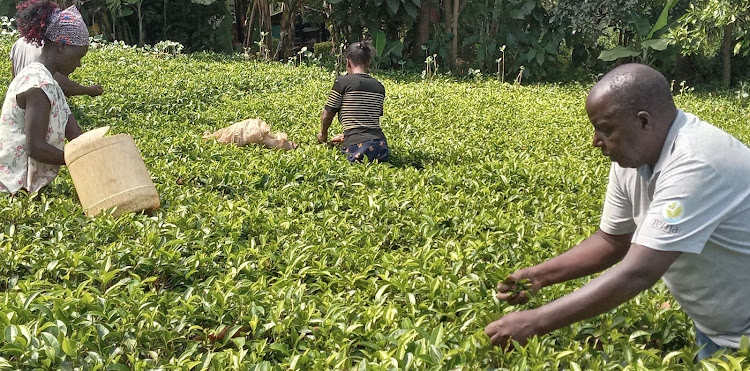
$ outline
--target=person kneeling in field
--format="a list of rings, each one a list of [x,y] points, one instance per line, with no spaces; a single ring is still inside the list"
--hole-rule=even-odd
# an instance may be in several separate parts
[[[383,106],[385,95],[385,89],[380,82],[368,74],[369,67],[375,50],[369,42],[364,41],[351,44],[346,51],[346,63],[347,75],[337,77],[323,109],[321,115],[321,129],[317,136],[318,143],[328,143],[328,130],[337,112],[345,132],[331,139],[331,144],[340,145],[349,162],[362,162],[366,158],[370,161],[376,161],[385,162],[389,160],[389,148],[384,134],[379,124],[380,118],[383,114]]]
[[[65,164],[63,151],[65,139],[71,140],[79,136],[82,132],[67,103],[64,92],[53,77],[58,72],[64,75],[72,73],[80,64],[81,59],[88,51],[89,39],[88,30],[78,10],[73,6],[63,10],[48,0],[30,0],[18,6],[19,11],[15,18],[22,37],[39,44],[45,41],[39,62],[34,62],[22,69],[9,85],[0,116],[0,192],[14,193],[23,188],[33,193],[51,182],[56,176],[61,165]]]
[[[593,145],[612,161],[607,190],[599,230],[569,251],[538,265],[516,271],[503,282],[499,282],[497,298],[516,305],[526,302],[529,294],[547,286],[602,271],[619,263],[574,292],[538,308],[509,314],[486,326],[485,331],[495,345],[507,346],[511,338],[524,345],[528,339],[610,310],[652,286],[661,278],[682,307],[694,322],[697,345],[703,347],[697,358],[706,358],[718,350],[739,348],[741,336],[750,336],[750,190],[750,149],[729,134],[675,107],[668,82],[662,74],[643,64],[625,64],[609,72],[590,91],[586,101],[586,110],[594,129]],[[515,294],[522,280],[530,280],[531,290]]]

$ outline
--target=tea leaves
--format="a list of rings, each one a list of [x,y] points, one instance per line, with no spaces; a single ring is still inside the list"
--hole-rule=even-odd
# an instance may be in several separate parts
[[[661,283],[609,313],[531,340],[527,346],[508,353],[490,347],[482,328],[502,314],[519,309],[494,300],[495,282],[516,269],[533,264],[569,249],[597,228],[609,163],[590,145],[591,129],[583,110],[586,85],[513,86],[488,80],[456,81],[441,77],[428,84],[413,76],[378,76],[388,90],[382,125],[392,148],[392,164],[351,166],[339,152],[314,143],[320,112],[335,75],[321,68],[288,66],[206,54],[165,58],[136,49],[110,45],[90,51],[72,78],[83,83],[102,83],[106,93],[98,98],[78,97],[71,100],[74,112],[85,130],[110,124],[113,132],[133,135],[161,196],[162,207],[152,215],[84,217],[66,170],[39,194],[0,198],[0,369],[252,369],[256,370],[321,369],[395,370],[400,369],[705,369],[742,364],[748,352],[695,364],[691,324]],[[201,139],[202,133],[248,117],[260,117],[302,145],[290,153],[251,147],[225,146]],[[748,106],[727,96],[697,95],[677,96],[678,104],[748,141]],[[536,306],[576,289],[583,279],[536,292],[527,305]],[[0,52],[7,53],[13,40],[3,40]]]

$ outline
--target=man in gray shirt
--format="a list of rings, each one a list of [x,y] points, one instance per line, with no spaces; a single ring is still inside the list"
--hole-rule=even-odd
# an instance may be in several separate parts
[[[536,309],[511,313],[488,325],[485,330],[493,344],[506,346],[511,338],[524,344],[529,337],[540,335],[610,310],[652,286],[661,278],[695,325],[697,345],[704,346],[698,358],[708,357],[720,348],[739,348],[741,336],[750,336],[750,188],[750,149],[727,133],[675,107],[668,82],[659,72],[645,65],[627,64],[614,69],[592,88],[586,100],[586,110],[594,129],[593,145],[612,161],[602,218],[597,232],[570,250],[541,264],[517,271],[503,282],[499,282],[497,298],[515,304],[527,302],[529,292],[516,293],[520,279],[529,279],[532,293],[546,286],[602,271],[613,266],[577,291]]]
[[[24,67],[33,62],[38,61],[42,51],[42,47],[28,42],[22,37],[17,40],[11,48],[10,57],[12,65],[12,77],[14,78]],[[100,85],[96,84],[88,86],[84,86],[72,80],[70,80],[68,76],[58,73],[53,77],[58,83],[66,96],[82,95],[97,96],[103,94],[103,89]]]

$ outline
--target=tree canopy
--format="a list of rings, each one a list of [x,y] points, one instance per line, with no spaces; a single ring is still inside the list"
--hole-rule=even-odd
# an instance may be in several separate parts
[[[750,50],[747,34],[749,14],[743,0],[660,0],[649,2],[630,0],[475,0],[157,0],[61,0],[60,5],[77,4],[89,23],[92,32],[110,40],[120,40],[133,45],[155,44],[165,40],[180,42],[187,51],[250,52],[261,58],[283,60],[297,55],[304,47],[316,53],[340,53],[340,45],[365,38],[372,39],[378,51],[376,67],[383,68],[423,70],[427,61],[443,72],[496,74],[503,79],[515,77],[530,81],[580,78],[606,70],[614,63],[638,60],[655,66],[679,79],[710,81],[721,75],[725,86],[748,77],[750,63],[739,58]],[[321,29],[317,41],[327,41],[332,44],[315,46],[301,37],[308,28]],[[0,0],[0,11],[12,16],[14,0]]]

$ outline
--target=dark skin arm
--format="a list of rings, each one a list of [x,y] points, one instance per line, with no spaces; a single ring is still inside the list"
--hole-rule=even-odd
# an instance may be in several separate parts
[[[80,136],[83,132],[72,113],[68,118],[65,131],[65,136],[68,141],[70,141]]]
[[[498,283],[496,296],[500,300],[505,300],[514,305],[525,303],[528,299],[528,295],[525,291],[517,294],[511,291],[519,280],[526,279],[530,280],[532,293],[542,288],[558,283],[600,272],[612,266],[624,258],[630,247],[631,234],[611,235],[597,229],[597,232],[568,251],[545,262],[535,266],[519,270],[510,275],[505,281]]]
[[[318,143],[326,143],[328,140],[328,130],[336,114],[335,112],[331,112],[325,109],[323,109],[321,113],[321,129],[317,136]]]
[[[67,76],[60,73],[56,73],[54,78],[58,83],[66,96],[67,97],[79,95],[88,95],[92,97],[100,95],[103,93],[103,88],[99,85],[84,86],[72,80]]]
[[[58,72],[54,74],[54,79],[58,82],[66,97],[81,95],[88,95],[92,97],[103,94],[103,90],[102,86],[97,84],[89,86],[84,86],[72,80],[67,76]],[[12,78],[16,78],[16,73],[11,65]]]
[[[638,244],[633,244],[623,259],[619,264],[588,283],[581,289],[541,307],[531,310],[511,313],[488,325],[484,330],[493,344],[506,347],[512,338],[521,344],[525,344],[528,338],[543,334],[610,310],[632,298],[642,291],[654,285],[679,256],[681,252],[668,252],[655,250]]]
[[[57,165],[63,165],[65,164],[63,151],[47,143],[46,137],[49,126],[49,119],[51,107],[50,103],[45,93],[40,88],[32,88],[23,93],[17,95],[17,99],[19,106],[26,110],[25,115],[26,147],[29,156],[40,162]],[[66,127],[66,137],[70,139],[74,138],[81,134],[81,129],[71,114]]]

